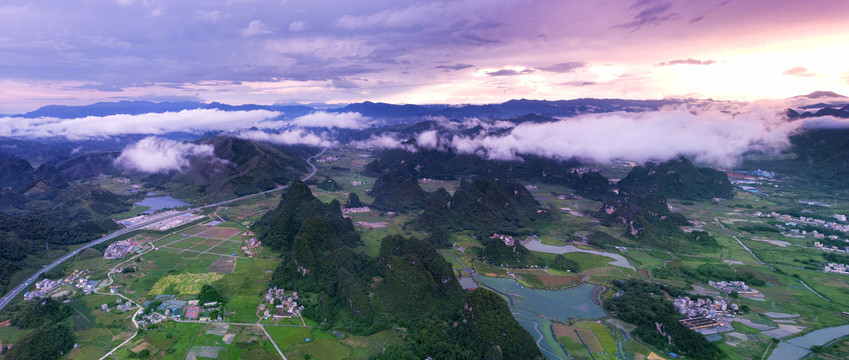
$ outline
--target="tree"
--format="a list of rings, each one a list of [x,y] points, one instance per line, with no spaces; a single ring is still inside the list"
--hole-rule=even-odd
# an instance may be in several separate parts
[[[206,284],[202,286],[202,287],[200,292],[198,296],[199,303],[201,304],[215,302],[222,304],[226,302],[226,298],[222,295],[220,291],[214,287]]]

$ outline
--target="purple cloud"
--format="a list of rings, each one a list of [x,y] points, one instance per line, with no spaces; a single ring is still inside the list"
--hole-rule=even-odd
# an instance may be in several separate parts
[[[830,0],[804,7],[806,16],[797,16],[800,4],[759,0],[721,4],[722,0],[679,2],[668,0],[645,0],[625,2],[583,2],[575,0],[501,1],[466,0],[400,1],[395,0],[298,2],[273,0],[211,1],[120,0],[89,2],[6,0],[0,7],[0,82],[0,113],[31,110],[45,104],[80,104],[126,98],[189,97],[231,103],[395,101],[424,103],[433,101],[494,102],[514,97],[586,96],[627,97],[642,93],[674,96],[681,87],[667,86],[671,80],[648,74],[628,87],[596,86],[591,94],[579,93],[566,83],[589,82],[608,83],[585,64],[609,65],[628,73],[646,73],[640,69],[670,61],[668,49],[676,44],[692,44],[681,49],[680,60],[712,53],[733,54],[740,49],[741,38],[712,39],[706,34],[745,34],[746,44],[775,40],[780,32],[828,21],[841,21],[849,15],[849,8]],[[491,88],[492,76],[520,75],[501,66],[519,63],[545,75],[536,86]],[[839,73],[832,82],[846,87]],[[576,78],[576,71],[587,77]]]
[[[644,8],[631,21],[617,25],[615,27],[638,30],[645,25],[659,25],[665,22],[679,18],[679,14],[675,12],[668,12],[672,7],[672,3],[668,3],[654,4],[654,1],[648,0],[638,0],[630,9],[635,9]]]
[[[434,67],[434,69],[440,69],[448,71],[448,70],[452,70],[454,71],[474,67],[473,65],[467,64],[455,64],[451,65],[439,65]]]
[[[269,26],[264,24],[261,20],[252,20],[244,30],[242,30],[242,35],[247,37],[252,36],[263,35],[273,34],[275,29]]]
[[[813,77],[817,76],[817,74],[809,71],[806,67],[800,66],[798,66],[784,71],[783,70],[782,74],[787,75],[803,77]]]
[[[545,67],[539,67],[538,69],[543,71],[561,73],[565,73],[572,72],[585,66],[586,66],[586,62],[565,62],[563,63],[559,63],[555,64]]]
[[[490,76],[514,76],[533,73],[535,71],[531,69],[527,69],[519,71],[514,70],[510,69],[503,69],[495,71],[485,73]]]
[[[711,65],[717,62],[713,60],[701,60],[690,58],[687,59],[677,59],[669,61],[659,63],[658,66],[662,66],[681,65],[681,64],[688,65]]]

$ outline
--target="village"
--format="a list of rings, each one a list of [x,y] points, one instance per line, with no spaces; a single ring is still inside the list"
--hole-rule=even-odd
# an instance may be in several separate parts
[[[706,335],[715,334],[734,330],[731,324],[736,314],[743,310],[738,304],[731,303],[729,298],[713,300],[706,298],[698,298],[694,301],[689,297],[679,297],[673,301],[673,305],[679,313],[685,316],[680,322],[686,327]],[[740,281],[722,282],[709,281],[708,284],[731,297],[740,296],[751,298],[762,298],[763,294]]]
[[[739,309],[738,304],[730,304],[725,300],[712,300],[700,298],[694,301],[687,297],[678,297],[673,303],[677,311],[687,317],[679,320],[682,324],[686,327],[704,334],[711,334],[734,330],[730,325],[730,319]]]
[[[748,286],[742,281],[729,281],[731,282],[723,281],[718,282],[710,281],[709,280],[708,284],[713,287],[729,295],[736,294],[740,296],[754,298],[763,298],[763,294],[757,290]]]
[[[275,286],[267,290],[263,297],[262,301],[257,308],[257,313],[262,315],[262,319],[272,319],[277,320],[285,318],[296,318],[301,316],[301,312],[305,306],[298,304],[299,297],[296,291],[287,296],[284,289],[279,289]]]
[[[787,230],[787,227],[796,227],[800,224],[804,224],[821,227],[846,233],[849,233],[849,224],[846,224],[846,215],[840,214],[832,214],[832,218],[838,221],[826,221],[821,219],[803,216],[798,217],[794,217],[790,215],[782,214],[776,212],[772,212],[768,214],[763,214],[760,212],[756,212],[752,215],[756,217],[773,218],[785,221],[784,227],[780,227],[784,230]],[[825,235],[814,230],[810,233],[815,237],[820,239],[827,237]],[[791,229],[791,233],[800,233],[806,236],[807,230]],[[834,234],[828,237],[833,240],[839,239]]]
[[[849,275],[849,265],[843,264],[833,263],[829,263],[824,266],[824,272],[827,273],[836,273],[840,274]]]
[[[36,290],[24,293],[24,300],[36,300],[41,298],[52,297],[57,298],[66,295],[73,295],[78,289],[86,294],[90,294],[96,290],[103,280],[89,280],[88,276],[89,270],[75,270],[71,274],[64,278],[55,280],[47,279],[42,280],[36,283]]]
[[[117,259],[125,257],[128,254],[134,252],[139,251],[143,249],[135,240],[130,239],[118,241],[109,245],[105,250],[103,256],[104,259]]]

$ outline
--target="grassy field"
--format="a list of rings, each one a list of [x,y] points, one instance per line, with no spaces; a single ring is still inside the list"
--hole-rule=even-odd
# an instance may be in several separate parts
[[[269,259],[253,258],[255,259],[237,259],[235,270],[233,274],[228,274],[213,285],[222,290],[230,297],[226,309],[228,313],[235,314],[226,320],[236,322],[257,322],[256,310],[262,298],[262,294],[267,289],[271,274],[270,273],[277,265],[277,261]]]
[[[5,343],[11,343],[15,341],[25,334],[27,333],[27,331],[17,328],[13,326],[2,326],[0,329],[0,342]]]
[[[312,328],[294,327],[268,327],[266,330],[274,341],[282,351],[286,352],[293,346],[299,344],[305,344],[307,339],[312,337]]]
[[[288,359],[305,359],[307,354],[308,354],[314,359],[342,360],[350,357],[351,349],[335,341],[327,339],[317,339],[305,344],[298,344],[291,347],[285,354]]]
[[[351,349],[351,360],[366,360],[371,356],[380,353],[385,347],[404,344],[398,333],[393,330],[386,330],[367,336],[348,336],[340,342]]]
[[[143,212],[148,210],[151,208],[148,206],[138,205],[134,205],[132,209],[125,212],[113,215],[111,219],[118,220],[122,220],[131,218],[137,216]]]

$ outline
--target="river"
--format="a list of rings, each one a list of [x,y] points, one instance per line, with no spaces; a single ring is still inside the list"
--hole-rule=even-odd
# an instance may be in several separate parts
[[[612,258],[616,261],[609,262],[609,264],[631,269],[636,270],[628,261],[627,259],[620,255],[603,251],[582,249],[572,245],[556,246],[543,244],[539,239],[529,241],[523,244],[528,250],[548,253],[559,254],[574,252],[580,252],[598,255]]]

